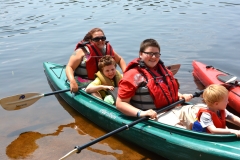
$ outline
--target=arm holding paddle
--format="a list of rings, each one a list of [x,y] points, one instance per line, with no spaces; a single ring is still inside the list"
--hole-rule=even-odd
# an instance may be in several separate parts
[[[126,99],[122,99],[118,97],[117,96],[116,106],[119,111],[120,111],[124,114],[128,116],[137,117],[145,117],[147,116],[153,119],[154,119],[158,116],[157,115],[156,111],[155,111],[151,109],[144,111],[139,109],[135,107],[130,104],[130,100],[131,98]]]
[[[157,112],[152,109],[144,110],[139,109],[130,104],[131,97],[129,98],[121,98],[118,96],[116,101],[116,105],[117,109],[121,111],[124,114],[128,116],[137,117],[144,117],[148,116],[153,119],[157,118]],[[126,83],[128,82],[121,82],[118,90],[121,96],[121,92],[122,94],[123,95],[133,94],[135,93],[134,88],[135,87],[128,87],[132,85],[129,84],[127,85],[128,90],[126,90],[125,86],[124,89],[121,85],[121,83],[127,84]],[[182,101],[186,102],[190,101],[193,97],[193,95],[191,94],[184,94],[178,93],[179,97],[179,100],[184,100]],[[128,93],[124,92],[127,91],[128,91]],[[133,93],[130,93],[131,92]]]
[[[173,103],[179,100],[183,99],[186,101],[190,101],[194,95],[190,94],[182,94],[178,92],[178,84],[177,80],[173,76],[173,75],[170,71],[166,69],[163,63],[160,59],[160,47],[157,41],[153,39],[146,39],[140,44],[139,58],[132,61],[128,65],[123,78],[119,83],[118,97],[116,102],[116,106],[118,110],[129,116],[135,116],[139,117],[148,116],[152,118],[157,118],[157,113],[152,109],[157,109]],[[147,92],[145,92],[144,95],[149,94],[148,98],[139,96],[143,95],[142,91],[141,93],[142,88],[147,88]],[[133,102],[130,105],[130,101]]]
[[[78,90],[78,85],[75,79],[74,74],[75,69],[78,67],[82,60],[84,56],[84,53],[82,49],[77,49],[71,56],[68,63],[66,67],[66,74],[68,79],[70,83],[70,88],[71,92],[77,92]]]
[[[182,94],[178,92],[178,94],[179,100],[184,99],[185,99],[185,102],[189,102],[193,97],[193,95],[191,94]]]

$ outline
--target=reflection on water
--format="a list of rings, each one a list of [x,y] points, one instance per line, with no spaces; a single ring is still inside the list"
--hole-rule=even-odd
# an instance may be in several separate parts
[[[6,153],[9,158],[17,159],[22,158],[26,158],[30,156],[39,146],[37,144],[37,140],[41,138],[43,138],[47,136],[57,136],[62,132],[63,132],[64,127],[66,127],[71,128],[75,130],[81,135],[85,135],[86,133],[83,132],[76,124],[77,123],[73,123],[65,125],[60,125],[56,131],[57,132],[46,134],[42,134],[38,132],[32,132],[32,131],[21,133],[17,139],[16,139],[8,145],[6,149]],[[119,154],[122,154],[122,151],[118,150],[113,150],[105,145],[100,145],[98,144],[99,147],[90,147],[86,149],[90,149],[89,150],[103,155],[113,155],[114,157],[118,157],[115,155]]]
[[[98,143],[86,148],[88,150],[92,152],[90,153],[97,153],[101,155],[104,155],[104,159],[106,158],[105,156],[108,155],[117,159],[157,159],[155,158],[164,160],[164,158],[162,158],[154,153],[149,152],[144,149],[137,146],[122,139],[118,138],[114,136],[112,136],[108,138],[103,140]],[[79,135],[86,135],[83,137],[85,137],[83,141],[78,140],[72,147],[72,148],[67,148],[70,149],[61,156],[63,156],[67,153],[73,149],[73,147],[77,145],[81,146],[107,133],[107,132],[101,129],[97,126],[93,124],[91,124],[89,120],[87,120],[69,106],[65,104],[67,103],[60,97],[58,95],[57,97],[60,103],[69,114],[73,117],[75,121],[74,126],[73,128],[78,131]],[[137,150],[137,154],[133,152]],[[119,146],[119,143],[124,144]],[[86,137],[87,134],[89,138]],[[96,158],[95,156],[94,159]]]
[[[48,159],[48,155],[43,154],[48,151],[52,151],[60,143],[54,140],[55,138],[61,139],[61,149],[55,149],[57,153],[56,154],[53,159],[60,158],[73,149],[76,144],[80,146],[90,142],[92,140],[106,134],[106,132],[102,130],[87,120],[65,103],[65,102],[60,96],[56,96],[59,102],[64,109],[74,118],[75,122],[64,125],[60,125],[55,132],[51,133],[44,134],[37,132],[30,131],[22,133],[6,147],[6,155],[10,158],[17,159],[34,158],[33,153],[38,155],[38,152],[41,152],[41,157],[44,159]],[[100,157],[106,159],[130,159],[134,158],[139,159],[150,159],[161,158],[154,153],[150,153],[147,151],[131,143],[124,141],[126,140],[119,139],[113,136],[104,140],[85,149],[79,154],[71,155],[71,157],[83,157],[83,156],[87,159],[97,159]],[[50,143],[45,139],[51,139]],[[88,150],[87,154],[84,154],[86,149]],[[67,144],[66,147],[62,144]],[[52,137],[57,136],[56,138]],[[46,143],[42,143],[42,141]],[[121,144],[119,147],[119,143]],[[139,151],[135,153],[135,151]]]
[[[6,151],[7,156],[10,158],[18,159],[21,158],[25,158],[27,157],[35,151],[38,147],[37,143],[36,145],[36,140],[37,140],[43,137],[52,135],[52,136],[56,135],[55,136],[59,134],[60,130],[58,133],[46,134],[42,134],[38,132],[25,132],[20,134],[18,138],[14,140],[11,144],[7,146]]]

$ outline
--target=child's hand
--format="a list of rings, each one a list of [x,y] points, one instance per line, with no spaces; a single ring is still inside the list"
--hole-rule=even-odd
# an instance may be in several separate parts
[[[108,89],[112,91],[114,90],[114,87],[112,86],[105,86],[105,89]]]
[[[231,130],[231,133],[235,134],[239,139],[240,137],[240,130]]]
[[[236,134],[239,139],[240,137],[240,130],[236,131],[235,135]]]

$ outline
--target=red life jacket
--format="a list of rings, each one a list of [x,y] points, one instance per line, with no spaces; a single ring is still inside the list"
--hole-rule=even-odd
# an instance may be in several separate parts
[[[226,115],[225,110],[220,110],[220,117],[222,118],[219,118],[217,114],[215,112],[211,111],[208,109],[204,108],[200,108],[198,112],[197,117],[198,121],[199,121],[201,116],[203,112],[208,112],[211,116],[213,123],[214,124],[216,128],[226,128]],[[212,133],[207,129],[206,129],[207,133]]]
[[[101,57],[104,56],[100,49],[93,43],[89,42],[80,41],[76,46],[75,50],[79,49],[77,48],[83,48],[81,47],[87,46],[89,50],[90,55],[87,56],[85,55],[87,59],[86,62],[86,66],[82,66],[81,63],[78,68],[83,69],[83,70],[86,69],[87,73],[87,75],[78,75],[81,76],[87,76],[88,79],[93,80],[95,77],[95,73],[97,73],[98,69],[98,62]],[[110,44],[109,44],[107,40],[105,44],[106,46],[106,50],[105,55],[111,55],[114,59],[114,53],[112,48]]]
[[[163,76],[159,77],[158,77],[147,68],[142,61],[138,58],[129,63],[129,64],[126,69],[125,72],[133,68],[137,67],[139,72],[146,80],[146,86],[154,102],[156,108],[160,108],[171,104],[179,100],[178,93],[178,84],[176,80],[173,76],[172,72],[167,69],[161,61],[157,64],[157,69],[158,67],[160,74]]]

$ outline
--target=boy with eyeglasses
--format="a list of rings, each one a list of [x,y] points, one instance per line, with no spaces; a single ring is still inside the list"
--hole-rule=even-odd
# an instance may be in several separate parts
[[[179,88],[177,80],[173,76],[172,72],[166,68],[160,58],[160,46],[156,40],[152,39],[146,39],[141,43],[139,53],[139,58],[135,59],[129,63],[126,69],[122,78],[119,83],[118,96],[116,102],[116,108],[126,115],[136,117],[141,117],[148,116],[153,119],[157,119],[157,114],[154,110],[171,104],[179,100],[184,98],[186,102],[192,98],[192,94],[182,94],[178,92],[178,88]]]

